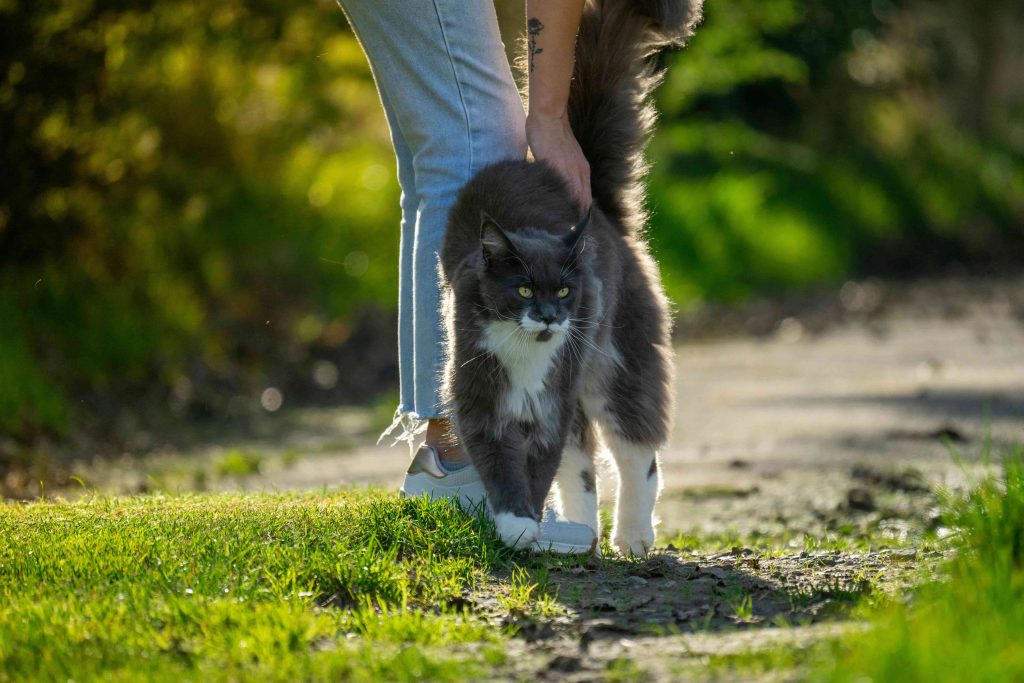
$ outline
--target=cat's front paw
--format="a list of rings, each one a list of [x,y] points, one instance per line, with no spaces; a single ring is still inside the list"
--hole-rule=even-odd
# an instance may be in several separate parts
[[[655,535],[653,525],[649,524],[645,526],[639,525],[614,529],[612,536],[612,543],[618,552],[624,556],[630,556],[645,557],[653,547]]]
[[[497,513],[494,517],[497,532],[502,542],[511,547],[518,549],[528,548],[539,537],[539,525],[537,521],[531,518],[518,516],[512,513]]]

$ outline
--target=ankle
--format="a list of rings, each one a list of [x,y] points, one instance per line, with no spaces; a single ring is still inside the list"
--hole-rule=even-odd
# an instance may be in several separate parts
[[[447,462],[458,462],[466,460],[465,453],[452,434],[449,421],[441,419],[433,419],[428,421],[426,436],[426,444],[436,449],[441,460]]]

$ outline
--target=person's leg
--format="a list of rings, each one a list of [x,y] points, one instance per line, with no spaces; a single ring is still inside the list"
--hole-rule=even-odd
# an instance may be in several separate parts
[[[391,111],[389,116],[411,152],[417,204],[412,260],[412,406],[406,404],[407,391],[403,388],[402,408],[413,418],[432,420],[430,439],[443,438],[442,408],[439,390],[443,354],[437,262],[449,210],[460,188],[480,169],[501,159],[526,157],[525,115],[501,44],[493,4],[487,0],[417,0],[413,2],[382,2],[378,0],[342,0],[342,5],[368,57],[382,98]]]
[[[416,192],[412,152],[398,126],[394,111],[385,94],[381,91],[380,96],[390,131],[397,162],[397,171],[401,194],[400,202],[401,208],[400,235],[398,328],[398,347],[400,390],[399,405],[396,411],[396,419],[401,420],[401,416],[413,412],[414,408],[413,317],[414,312],[413,297],[413,249],[415,241],[415,229],[419,199]]]

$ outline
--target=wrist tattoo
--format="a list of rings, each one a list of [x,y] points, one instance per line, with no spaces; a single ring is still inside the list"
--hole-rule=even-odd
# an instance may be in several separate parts
[[[530,17],[527,23],[528,37],[528,69],[531,74],[534,70],[534,57],[544,51],[536,46],[536,40],[537,36],[544,28],[542,23],[537,17]]]

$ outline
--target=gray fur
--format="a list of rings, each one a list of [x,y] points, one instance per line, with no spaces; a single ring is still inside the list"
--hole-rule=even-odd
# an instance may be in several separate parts
[[[659,80],[646,59],[656,48],[682,40],[699,16],[699,2],[643,2],[640,15],[627,0],[601,0],[587,4],[578,37],[577,66],[570,102],[570,120],[590,164],[595,203],[587,220],[560,175],[543,162],[505,161],[482,170],[465,186],[452,210],[441,256],[441,276],[447,292],[443,312],[448,331],[445,393],[455,430],[483,479],[492,511],[539,519],[568,438],[592,457],[596,449],[595,426],[629,443],[658,449],[670,431],[672,367],[669,308],[657,269],[640,230],[645,221],[642,205],[643,148],[654,117],[647,98]],[[512,354],[554,355],[536,395],[514,389]],[[564,338],[515,327],[524,314],[553,326],[569,322]],[[501,327],[514,340],[496,347],[494,330]],[[593,490],[593,469],[581,471],[585,486]],[[534,290],[532,299],[517,294],[524,282]],[[571,290],[566,298],[556,296],[563,286]]]

